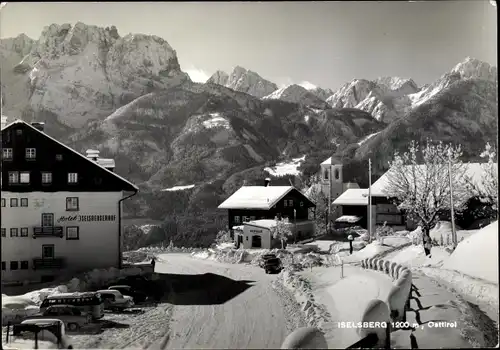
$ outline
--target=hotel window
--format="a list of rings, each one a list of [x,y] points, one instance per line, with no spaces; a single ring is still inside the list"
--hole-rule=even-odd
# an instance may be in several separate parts
[[[16,198],[11,198],[10,201],[10,207],[18,207],[18,199]]]
[[[28,229],[26,226],[25,228],[21,228],[20,235],[22,237],[28,237]]]
[[[78,173],[68,173],[68,183],[77,183],[78,181]]]
[[[10,237],[18,237],[19,234],[18,229],[19,228],[11,228],[10,231]]]
[[[288,202],[289,204],[288,205],[289,207],[293,207],[294,206],[293,201],[294,200],[289,200]]]
[[[252,216],[251,215],[250,220],[256,220],[256,216]]]
[[[36,149],[34,148],[26,148],[25,153],[26,160],[27,159],[35,159],[36,157]]]
[[[1,267],[4,272],[6,269],[6,262],[4,261],[1,262]]]
[[[1,237],[6,237],[6,229],[5,228],[1,228]]]
[[[30,172],[20,172],[20,183],[25,184],[29,184],[30,182]]]
[[[6,206],[6,202],[5,198],[2,198],[1,201],[1,207],[5,207]]]
[[[19,182],[19,172],[15,171],[13,171],[8,173],[9,179],[9,184],[18,184]]]
[[[51,184],[52,182],[52,173],[50,172],[43,172],[41,173],[42,179],[42,184]]]
[[[10,270],[18,270],[18,261],[10,261]]]
[[[2,152],[2,156],[3,160],[12,160],[13,156],[13,149],[11,148],[3,148]]]
[[[240,223],[240,216],[234,216],[234,223]]]
[[[29,266],[29,262],[27,261],[21,261],[20,264],[20,269],[23,270],[28,270]]]
[[[284,200],[284,207],[287,207],[288,201],[286,200]]]
[[[340,176],[340,174],[339,169],[335,169],[334,175],[335,173],[335,179],[338,180]]]
[[[57,161],[62,161],[63,157],[62,154],[56,154],[56,157],[55,157]]]
[[[304,206],[304,202],[302,200],[300,203],[300,207],[303,207]]]
[[[20,206],[23,207],[28,207],[28,198],[21,198],[20,201]]]
[[[329,173],[328,169],[325,169],[324,174],[324,180],[328,180],[329,178]]]
[[[77,197],[67,197],[66,200],[66,210],[69,211],[78,211],[79,209],[79,198]]]
[[[17,129],[16,131],[16,135],[22,135],[22,130],[21,129]]]
[[[249,221],[248,217],[246,216],[242,216],[242,222],[246,222]]]
[[[79,240],[79,227],[75,227],[67,227],[66,230],[66,239],[69,240]]]

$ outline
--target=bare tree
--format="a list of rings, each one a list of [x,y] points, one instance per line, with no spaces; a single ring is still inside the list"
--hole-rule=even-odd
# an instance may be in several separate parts
[[[488,143],[486,143],[484,151],[483,151],[480,156],[487,161],[481,164],[482,172],[480,181],[475,180],[470,174],[466,176],[466,186],[473,196],[477,197],[484,203],[491,205],[493,211],[498,213],[498,178],[497,157],[496,148]]]
[[[462,154],[461,147],[450,144],[445,145],[441,142],[435,144],[428,139],[425,145],[420,145],[414,141],[410,143],[408,151],[400,155],[397,151],[394,155],[393,161],[389,162],[390,168],[387,174],[387,183],[384,189],[385,194],[388,198],[393,199],[396,205],[412,220],[417,221],[422,228],[424,238],[430,239],[430,231],[435,225],[439,219],[439,214],[451,209],[450,192],[450,169],[451,177],[454,208],[458,210],[463,206],[468,198],[465,182],[466,167],[460,160]]]
[[[275,217],[276,225],[270,229],[271,233],[271,234],[274,239],[279,239],[281,242],[282,249],[284,249],[284,244],[288,239],[288,237],[292,236],[292,232],[290,229],[290,224],[288,219],[286,218],[280,220],[278,217]]]
[[[326,228],[326,224],[328,209],[328,198],[321,190],[320,186],[319,181],[316,176],[312,177],[312,181],[311,186],[307,194],[308,198],[314,203],[316,204],[315,211],[316,215],[315,220],[315,232],[325,232]]]

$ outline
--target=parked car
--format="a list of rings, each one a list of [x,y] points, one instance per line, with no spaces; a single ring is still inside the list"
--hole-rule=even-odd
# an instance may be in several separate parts
[[[74,349],[70,339],[65,333],[65,329],[64,322],[58,319],[45,318],[43,319],[32,319],[23,321],[21,324],[13,325],[11,334],[9,327],[7,327],[5,338],[5,343],[2,344],[2,349],[11,350],[23,348],[40,349]]]
[[[278,258],[268,258],[270,259],[266,259],[264,263],[264,267],[266,274],[274,273],[278,273],[281,272],[282,268],[282,264],[280,259]]]
[[[6,324],[9,323],[14,324],[19,323],[25,318],[32,315],[39,313],[40,309],[32,302],[30,300],[18,298],[8,298],[8,300],[2,302],[2,324]]]
[[[100,293],[101,297],[104,302],[104,308],[111,310],[123,310],[134,306],[134,301],[132,296],[127,295],[123,295],[119,290],[109,289],[107,290],[99,290],[98,293]]]
[[[39,319],[44,319],[48,318],[53,319],[58,319],[63,321],[68,330],[75,331],[91,323],[92,321],[92,316],[90,313],[82,312],[78,307],[71,305],[55,305],[47,307],[44,311],[38,314],[30,316],[24,320]]]
[[[125,296],[129,296],[133,298],[134,303],[137,304],[143,302],[147,300],[147,294],[141,291],[135,289],[128,285],[116,285],[108,287],[108,290],[114,290],[118,291]]]
[[[260,262],[259,260],[259,265],[260,267],[264,267],[265,263],[268,259],[273,259],[278,257],[274,254],[265,254],[263,255],[262,256]]]

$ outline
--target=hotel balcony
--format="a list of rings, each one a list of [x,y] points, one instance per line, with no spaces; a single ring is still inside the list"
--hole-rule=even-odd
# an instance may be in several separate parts
[[[63,227],[57,226],[47,226],[43,227],[34,227],[33,232],[33,238],[46,237],[57,237],[62,238],[63,236]]]
[[[65,265],[65,259],[63,258],[34,258],[33,261],[33,265],[32,265],[34,270],[51,269],[60,269],[64,267]]]

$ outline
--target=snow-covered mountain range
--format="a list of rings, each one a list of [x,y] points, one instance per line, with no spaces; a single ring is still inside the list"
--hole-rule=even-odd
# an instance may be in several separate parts
[[[2,113],[11,119],[22,118],[28,121],[46,121],[47,132],[80,151],[90,148],[99,149],[104,156],[114,157],[117,161],[116,171],[139,184],[142,192],[127,210],[130,215],[163,218],[174,213],[210,212],[217,208],[217,203],[241,185],[243,178],[248,184],[267,176],[264,170],[288,159],[301,159],[300,171],[307,175],[314,173],[322,161],[334,154],[342,156],[346,163],[361,164],[369,157],[377,160],[375,172],[382,173],[393,150],[403,148],[408,140],[425,138],[462,143],[467,158],[479,154],[486,140],[496,140],[497,112],[497,68],[471,58],[465,59],[431,84],[419,87],[411,78],[384,77],[373,80],[355,79],[335,91],[322,87],[291,85],[280,88],[251,70],[236,66],[230,74],[221,71],[215,72],[205,84],[195,83],[181,70],[175,50],[161,37],[139,34],[120,36],[116,27],[104,28],[78,23],[47,26],[36,41],[25,36],[0,40],[0,53]],[[154,192],[163,189],[196,184],[184,200],[169,198],[183,191]]]

